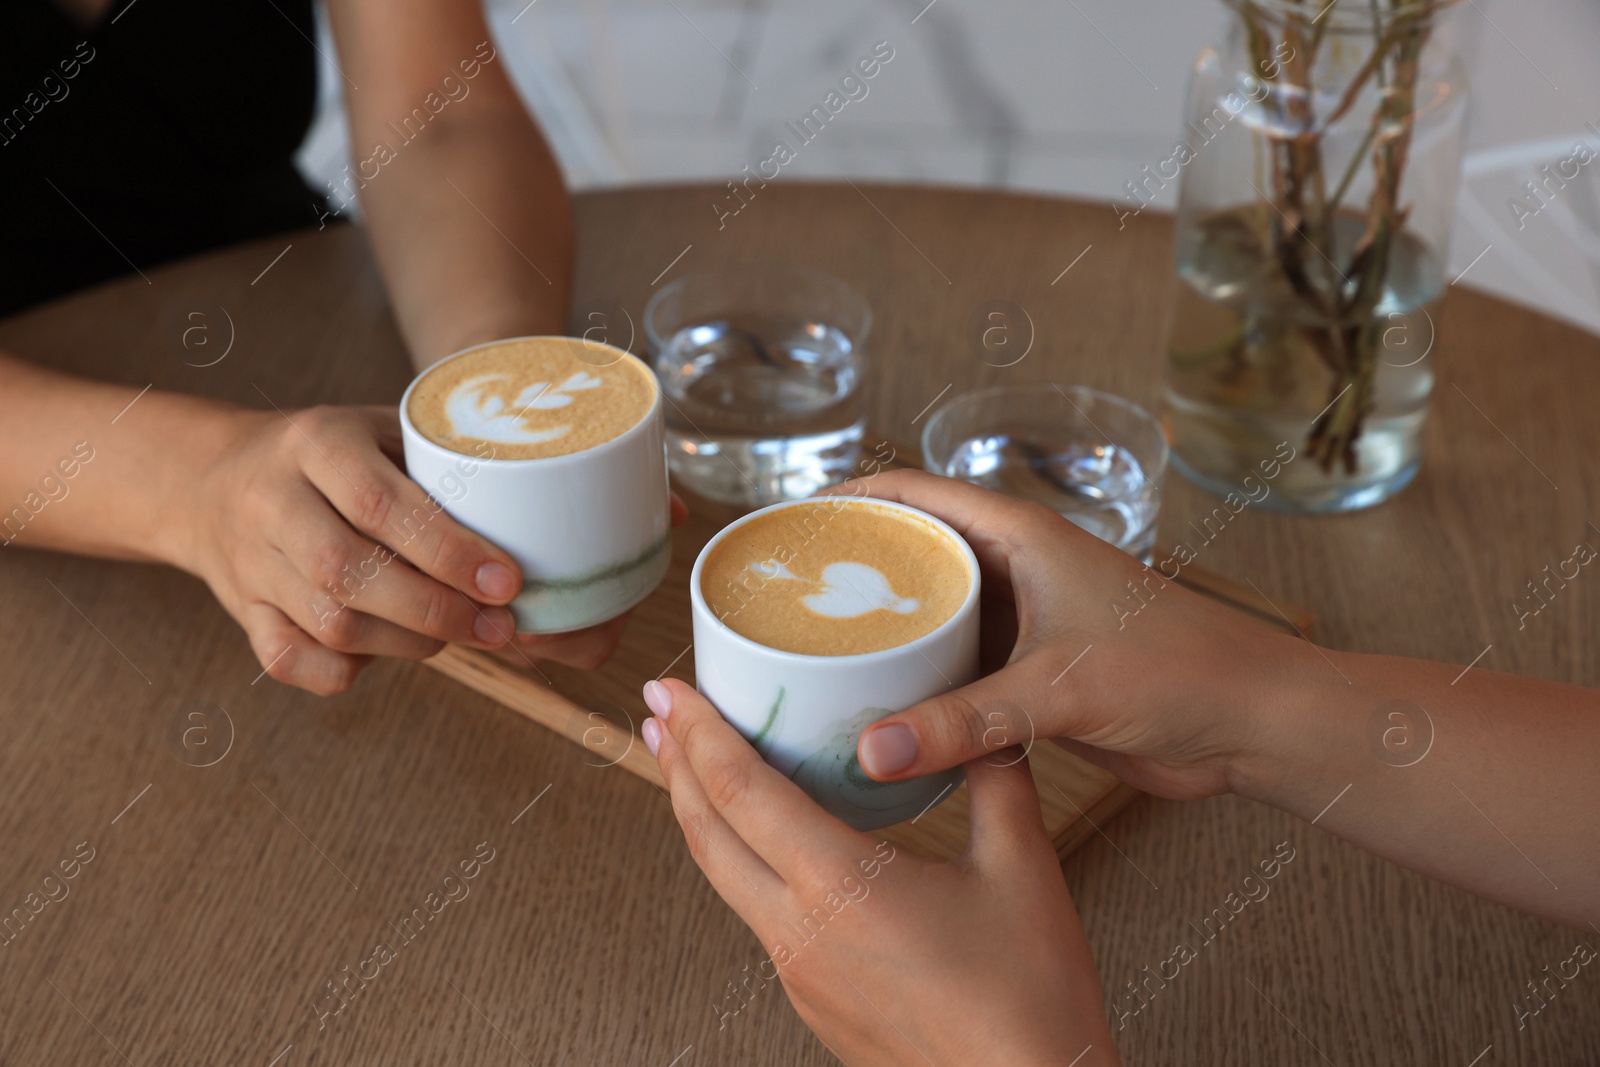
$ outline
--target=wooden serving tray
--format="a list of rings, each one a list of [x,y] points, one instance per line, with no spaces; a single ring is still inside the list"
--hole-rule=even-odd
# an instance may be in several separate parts
[[[687,578],[697,554],[710,537],[743,511],[680,491],[690,506],[691,518],[674,532],[674,559],[662,586],[640,606],[616,655],[598,672],[577,672],[546,666],[514,666],[489,653],[451,645],[426,662],[435,669],[588,750],[593,766],[621,768],[663,788],[659,767],[638,736],[638,726],[647,713],[638,692],[644,681],[669,672],[692,679],[693,658],[686,646],[690,614]],[[1046,824],[1058,854],[1064,858],[1137,795],[1138,791],[1049,741],[1033,743],[1028,754]],[[951,859],[965,848],[968,824],[967,790],[963,784],[948,799],[911,821],[878,831],[878,835],[922,855]],[[1273,628],[1310,637],[1313,619],[1307,610],[1280,600],[1270,601],[1256,591],[1190,565],[1183,568],[1178,581]],[[915,452],[897,448],[892,454],[911,457]]]

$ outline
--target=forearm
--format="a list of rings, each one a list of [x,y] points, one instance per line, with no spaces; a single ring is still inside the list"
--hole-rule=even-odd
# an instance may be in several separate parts
[[[178,502],[182,500],[192,464],[220,447],[230,409],[213,401],[75,378],[0,353],[0,395],[5,398],[6,412],[0,426],[0,545],[45,548],[120,559],[172,561],[177,553]]]
[[[570,204],[558,166],[537,129],[506,83],[496,62],[483,65],[475,81],[456,80],[471,91],[445,107],[406,142],[402,114],[386,115],[380,106],[351,106],[356,171],[375,174],[358,193],[369,218],[373,245],[414,362],[420,368],[464,346],[509,336],[566,332],[573,238]],[[387,162],[374,172],[370,155],[379,144],[393,147]]]
[[[1394,862],[1482,896],[1579,926],[1600,920],[1600,696],[1595,691],[1498,673],[1406,659],[1325,652],[1298,640],[1292,652],[1298,683],[1261,717],[1256,754],[1240,762],[1235,775],[1235,791],[1290,812]]]

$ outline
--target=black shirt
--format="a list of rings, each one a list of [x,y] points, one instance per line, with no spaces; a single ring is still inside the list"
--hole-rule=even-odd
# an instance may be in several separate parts
[[[221,245],[317,222],[326,203],[296,171],[292,158],[310,123],[318,89],[312,0],[117,0],[98,27],[84,31],[51,0],[0,0],[0,316],[103,279]]]

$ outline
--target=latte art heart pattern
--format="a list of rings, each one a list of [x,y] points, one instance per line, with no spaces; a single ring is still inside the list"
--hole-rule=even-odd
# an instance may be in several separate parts
[[[803,598],[806,606],[819,614],[835,618],[850,618],[875,610],[888,610],[904,616],[915,612],[921,607],[918,599],[898,597],[882,573],[867,564],[851,562],[829,564],[822,573],[823,591]]]
[[[603,384],[601,378],[581,370],[557,385],[541,381],[523,387],[509,406],[496,387],[511,384],[510,376],[501,374],[480,375],[464,381],[452,391],[446,403],[446,411],[453,432],[459,436],[510,444],[538,444],[562,438],[572,431],[572,424],[536,427],[537,419],[529,419],[529,412],[564,408],[574,403],[574,393],[597,389]]]
[[[809,610],[825,617],[840,619],[855,618],[877,610],[886,610],[905,615],[915,613],[921,606],[919,599],[898,596],[889,581],[879,570],[865,563],[853,562],[839,562],[830,564],[823,569],[820,581],[802,578],[794,574],[784,564],[770,560],[750,566],[765,578],[801,581],[821,588],[818,592],[803,597],[802,601]]]

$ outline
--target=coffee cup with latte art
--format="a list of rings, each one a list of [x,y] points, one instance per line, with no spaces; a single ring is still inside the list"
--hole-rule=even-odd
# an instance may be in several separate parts
[[[579,629],[616,617],[648,595],[662,579],[670,560],[670,506],[666,470],[662,400],[653,373],[638,359],[607,344],[567,337],[525,337],[487,343],[459,352],[423,371],[400,401],[406,470],[454,519],[509,552],[523,572],[524,588],[510,606],[520,633],[556,633]]]
[[[895,784],[877,782],[864,774],[856,755],[860,734],[870,723],[945,691],[977,678],[979,571],[971,547],[947,524],[908,505],[838,495],[782,503],[749,514],[717,534],[701,552],[690,579],[697,686],[772,765],[795,781],[825,809],[858,829],[873,829],[914,818],[950,794],[961,779],[960,769]]]

